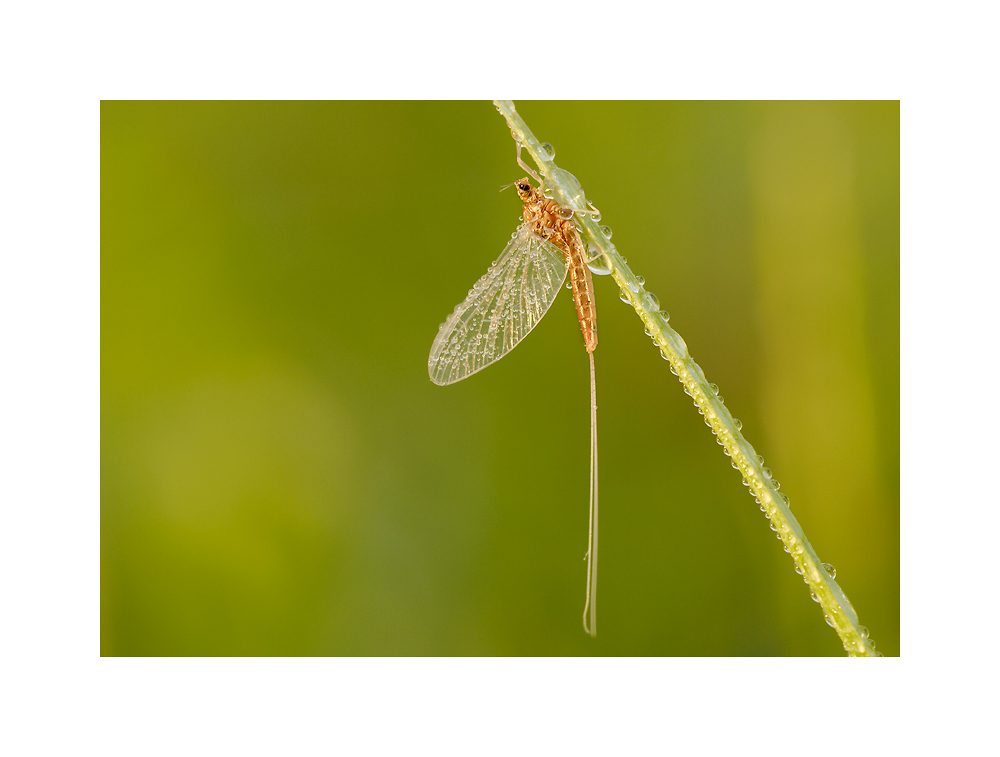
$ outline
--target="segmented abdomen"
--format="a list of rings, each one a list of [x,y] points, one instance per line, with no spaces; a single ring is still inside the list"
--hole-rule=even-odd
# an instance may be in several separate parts
[[[525,206],[524,220],[531,225],[535,233],[551,242],[561,250],[566,257],[571,285],[576,309],[587,351],[593,353],[598,343],[596,331],[596,310],[591,271],[586,264],[585,250],[579,234],[571,219],[564,219],[560,216],[561,206],[553,200],[548,200],[532,208]]]

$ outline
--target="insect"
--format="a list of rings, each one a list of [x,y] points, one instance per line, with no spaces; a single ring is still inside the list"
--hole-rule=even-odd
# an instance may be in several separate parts
[[[596,312],[592,278],[585,247],[572,220],[574,213],[597,214],[597,209],[584,210],[562,206],[543,195],[541,177],[522,161],[518,144],[517,162],[540,186],[532,186],[527,177],[512,182],[523,204],[522,221],[499,257],[442,325],[432,346],[428,362],[430,378],[436,384],[447,385],[468,377],[503,357],[527,335],[546,313],[568,277],[590,364],[591,415],[590,512],[587,560],[587,589],[583,620],[585,632],[596,637],[596,590],[598,543],[598,464],[596,410],[596,384],[593,353],[597,345]]]

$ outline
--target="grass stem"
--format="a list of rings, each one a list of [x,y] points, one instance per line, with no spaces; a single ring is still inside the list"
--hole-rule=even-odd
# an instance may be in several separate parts
[[[597,219],[578,213],[576,219],[584,242],[596,257],[601,257],[620,288],[622,299],[632,305],[650,336],[696,406],[755,499],[794,562],[794,566],[823,610],[826,621],[838,634],[846,651],[852,656],[880,656],[845,594],[820,560],[789,507],[787,497],[779,493],[777,480],[741,433],[741,424],[724,404],[717,387],[709,383],[702,370],[689,354],[683,338],[668,325],[668,315],[661,310],[657,298],[644,288],[644,280],[634,275],[609,239],[602,232]],[[547,144],[539,143],[515,109],[513,102],[499,100],[494,103],[507,122],[513,137],[534,160],[553,198],[565,206],[586,210],[586,200],[582,188],[572,175],[556,166]]]

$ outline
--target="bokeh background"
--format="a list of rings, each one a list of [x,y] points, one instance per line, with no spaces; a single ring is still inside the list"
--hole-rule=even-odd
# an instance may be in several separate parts
[[[109,655],[843,655],[843,650],[745,487],[609,277],[596,277],[600,344],[597,359],[601,468],[600,636],[593,641],[582,632],[587,531],[588,360],[568,292],[559,297],[540,326],[503,361],[459,384],[440,388],[427,379],[427,354],[439,325],[501,250],[519,221],[517,196],[497,189],[522,175],[506,124],[490,103],[104,103],[101,108],[102,359],[101,370],[101,653]],[[839,581],[884,655],[899,655],[899,103],[523,103],[517,108],[539,139],[554,144],[557,163],[577,176],[635,272],[641,274],[775,475],[821,559],[836,565]]]

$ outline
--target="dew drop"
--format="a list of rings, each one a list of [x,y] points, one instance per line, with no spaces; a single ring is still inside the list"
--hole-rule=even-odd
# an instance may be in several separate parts
[[[620,297],[621,301],[629,305],[631,301],[625,289],[620,290]]]
[[[539,156],[544,160],[550,161],[554,159],[555,155],[555,151],[553,147],[550,143],[541,143],[539,146]]]
[[[564,169],[556,168],[550,173],[553,181],[566,188],[565,196],[563,204],[578,207],[586,207],[587,203],[581,186],[578,180],[569,172]]]
[[[572,290],[572,283],[568,281],[566,282],[565,288],[568,290]]]
[[[665,348],[661,346],[660,353],[662,358],[666,360],[670,360],[670,355],[669,351]]]
[[[574,212],[573,208],[569,207],[561,207],[559,210],[557,215],[563,220],[570,220],[573,216]]]
[[[596,275],[607,275],[611,273],[611,269],[607,264],[604,257],[595,257],[592,261],[587,264],[592,273]]]
[[[636,280],[639,285],[640,286],[644,285],[645,281],[644,277],[640,276],[636,276]]]
[[[758,454],[756,457],[757,462],[762,465],[764,461],[762,456]],[[769,475],[767,474],[765,473],[765,475]]]
[[[739,432],[742,428],[742,422],[738,419],[734,419],[733,423],[735,427]]]
[[[869,630],[864,626],[859,626],[858,628],[860,637],[863,639],[867,639],[869,636]]]
[[[670,316],[668,312],[664,310],[660,310],[657,315],[664,323],[668,323],[670,319]]]
[[[652,292],[646,292],[642,300],[643,305],[647,310],[655,312],[659,310],[659,302],[657,297]]]
[[[834,621],[830,615],[826,613],[824,613],[824,617],[827,623],[830,627],[834,627],[835,626],[835,622]]]
[[[718,396],[720,390],[718,386],[714,383],[710,383],[709,386],[710,389],[715,396]]]
[[[787,507],[790,507],[790,499],[786,494],[782,493],[778,494],[780,496]]]
[[[818,603],[820,602],[820,598],[818,597],[814,591],[810,591],[811,598],[816,602]]]
[[[770,469],[766,467],[762,468],[762,473],[765,478],[769,480],[772,478],[772,473]],[[762,463],[763,461],[762,456],[758,456],[758,462]]]
[[[545,186],[542,193],[546,199],[553,199],[554,195],[554,192],[551,187]]]
[[[612,231],[610,227],[606,225],[600,227],[600,231],[605,238],[609,240],[612,238]]]
[[[827,563],[822,563],[822,567],[831,578],[836,578],[836,571],[835,567],[831,564]]]

